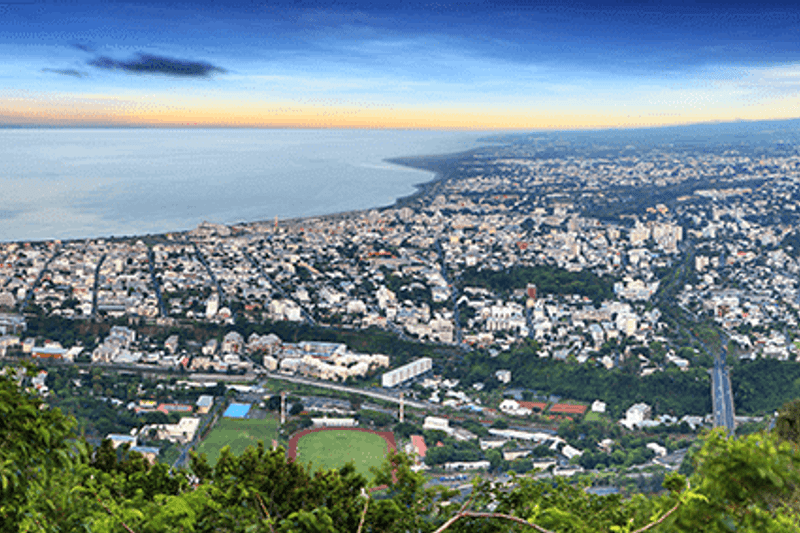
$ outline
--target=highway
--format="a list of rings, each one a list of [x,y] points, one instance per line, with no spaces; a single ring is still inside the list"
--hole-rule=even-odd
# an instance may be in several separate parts
[[[727,340],[723,333],[720,333],[720,353],[714,353],[694,332],[691,328],[687,329],[683,328],[678,317],[673,315],[674,311],[665,305],[662,309],[666,316],[672,315],[676,325],[699,344],[703,351],[713,358],[714,364],[710,371],[712,378],[712,387],[711,385],[714,427],[725,426],[729,434],[733,434],[735,427],[735,416],[729,369],[726,364],[726,344]],[[674,302],[676,295],[685,282],[687,271],[692,269],[694,253],[693,243],[689,239],[681,249],[686,253],[683,263],[678,265],[676,274],[667,282],[662,284],[654,298],[654,303],[665,302]],[[677,307],[694,321],[698,321],[698,317],[678,303]]]
[[[735,416],[729,371],[726,365],[726,349],[723,347],[720,354],[714,358],[714,365],[711,371],[712,375],[712,394],[714,413],[714,427],[725,426],[729,434],[732,434],[735,428]]]

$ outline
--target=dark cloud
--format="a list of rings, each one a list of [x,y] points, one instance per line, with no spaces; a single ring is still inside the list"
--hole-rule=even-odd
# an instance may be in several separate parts
[[[92,66],[105,69],[122,70],[129,73],[144,74],[161,74],[180,77],[207,77],[214,73],[226,73],[226,70],[205,62],[188,61],[147,54],[137,54],[138,59],[127,61],[118,61],[105,56],[100,56],[87,63]]]
[[[83,72],[73,69],[55,69],[45,68],[41,70],[44,72],[49,72],[62,75],[75,77],[80,78],[87,77],[87,73]]]
[[[71,46],[76,49],[86,52],[90,53],[94,53],[96,50],[93,46],[80,43],[72,43]]]

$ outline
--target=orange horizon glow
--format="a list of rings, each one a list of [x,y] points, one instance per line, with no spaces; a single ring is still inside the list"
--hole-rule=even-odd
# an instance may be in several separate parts
[[[500,108],[468,109],[413,106],[375,109],[351,106],[300,106],[287,102],[245,104],[234,101],[201,102],[193,101],[172,105],[147,101],[137,97],[81,95],[64,97],[0,100],[0,119],[2,123],[49,126],[80,126],[101,124],[106,126],[137,127],[264,128],[316,129],[403,129],[460,130],[553,130],[629,128],[687,125],[696,123],[797,118],[800,114],[800,98],[788,98],[735,109],[709,109],[704,111],[666,114],[643,109],[624,113],[595,111],[566,111],[531,109],[512,110]]]

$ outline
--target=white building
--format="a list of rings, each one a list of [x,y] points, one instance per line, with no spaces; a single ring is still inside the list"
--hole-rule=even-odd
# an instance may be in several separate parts
[[[432,358],[424,357],[411,362],[398,368],[382,374],[382,387],[393,387],[406,381],[410,380],[431,370],[432,368]]]
[[[439,430],[447,432],[448,434],[452,431],[449,425],[449,420],[444,418],[429,416],[424,419],[423,429],[428,430]]]
[[[633,404],[627,411],[625,419],[619,421],[620,423],[629,429],[633,429],[633,427],[638,425],[650,418],[652,410],[648,404],[644,403]]]
[[[330,418],[325,417],[321,418],[312,418],[311,420],[315,428],[316,427],[354,427],[358,425],[358,422],[353,418]]]

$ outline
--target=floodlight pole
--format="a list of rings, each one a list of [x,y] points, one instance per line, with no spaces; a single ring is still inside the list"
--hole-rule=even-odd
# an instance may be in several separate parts
[[[404,393],[400,392],[399,413],[399,420],[401,423],[404,422]]]
[[[280,393],[281,397],[281,425],[285,425],[286,413],[286,391],[283,391]]]

